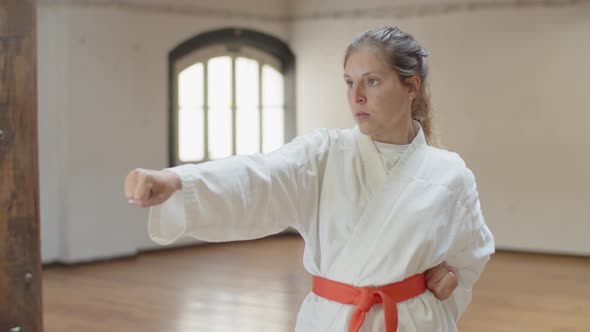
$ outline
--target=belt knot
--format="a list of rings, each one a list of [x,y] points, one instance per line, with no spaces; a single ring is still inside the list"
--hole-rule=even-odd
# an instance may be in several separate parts
[[[381,303],[382,301],[381,297],[377,289],[370,287],[364,287],[360,288],[359,287],[360,295],[358,299],[357,308],[361,310],[365,313],[369,311],[373,305],[377,303]]]

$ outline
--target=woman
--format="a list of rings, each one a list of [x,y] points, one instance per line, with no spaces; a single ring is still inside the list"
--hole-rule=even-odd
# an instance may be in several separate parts
[[[152,239],[161,244],[169,244],[185,234],[205,241],[220,241],[252,239],[279,232],[290,226],[298,230],[305,242],[304,266],[313,277],[313,289],[304,300],[297,319],[296,331],[455,331],[457,321],[471,299],[471,290],[494,249],[493,237],[482,218],[474,176],[457,154],[434,147],[429,100],[426,88],[427,68],[425,57],[430,54],[408,34],[393,26],[368,31],[356,38],[346,51],[344,70],[349,106],[358,126],[344,130],[319,129],[299,137],[275,152],[265,155],[238,156],[199,165],[185,165],[161,171],[135,169],[126,178],[126,194],[131,203],[150,208],[149,232]]]

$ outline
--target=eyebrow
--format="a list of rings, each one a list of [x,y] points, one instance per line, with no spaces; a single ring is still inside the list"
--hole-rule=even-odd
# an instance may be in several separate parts
[[[370,75],[377,74],[383,75],[385,73],[376,71],[374,72],[367,72],[363,74],[362,73],[362,77],[365,77]],[[351,77],[350,75],[346,74],[343,75],[344,78]]]

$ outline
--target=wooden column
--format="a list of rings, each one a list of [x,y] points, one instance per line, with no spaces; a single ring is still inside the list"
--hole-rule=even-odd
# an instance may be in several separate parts
[[[42,331],[41,267],[40,262],[39,216],[38,159],[37,117],[36,12],[36,0],[0,0],[0,332],[35,332]]]

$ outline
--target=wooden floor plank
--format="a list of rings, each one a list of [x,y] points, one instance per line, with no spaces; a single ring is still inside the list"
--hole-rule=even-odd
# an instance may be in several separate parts
[[[310,289],[311,281],[302,264],[303,241],[297,236],[283,236],[255,241],[209,245],[145,253],[136,257],[68,267],[47,267],[44,272],[44,322],[46,332],[60,332],[64,331],[153,332],[209,331],[216,332],[242,331],[292,331],[300,304]],[[590,259],[582,258],[499,252],[494,256],[474,291],[474,301],[460,322],[460,331],[495,332],[529,331],[542,332],[590,332]]]

